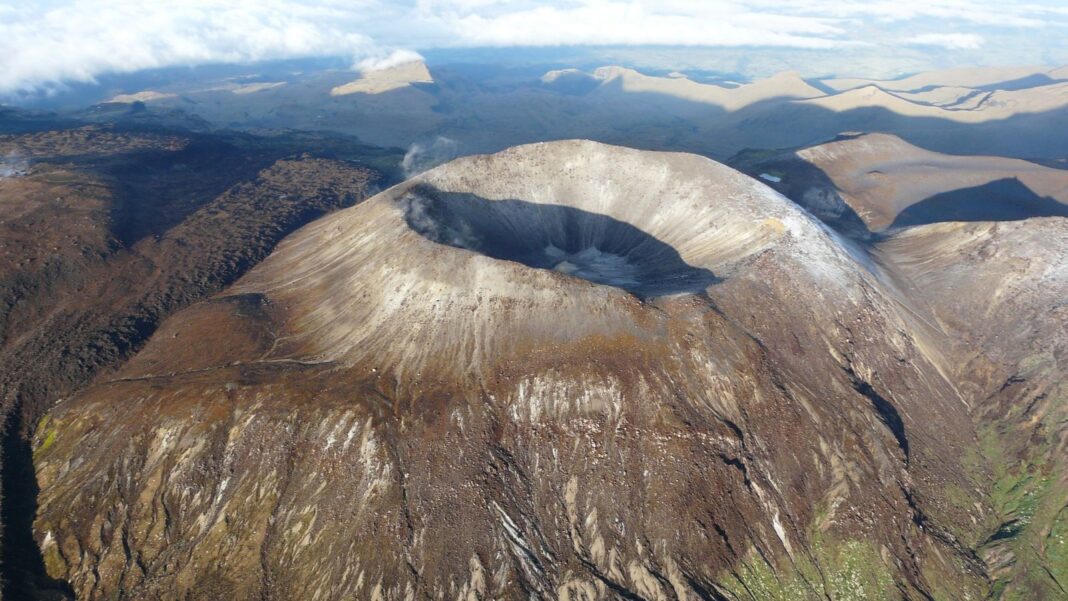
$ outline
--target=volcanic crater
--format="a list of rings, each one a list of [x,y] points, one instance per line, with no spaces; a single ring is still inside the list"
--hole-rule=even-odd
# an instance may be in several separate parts
[[[609,216],[559,204],[540,204],[514,199],[492,201],[469,193],[449,193],[421,184],[399,199],[403,207],[405,220],[410,228],[431,241],[540,269],[549,269],[599,284],[618,287],[644,299],[682,293],[699,293],[718,280],[710,270],[686,264],[676,249],[637,227]]]

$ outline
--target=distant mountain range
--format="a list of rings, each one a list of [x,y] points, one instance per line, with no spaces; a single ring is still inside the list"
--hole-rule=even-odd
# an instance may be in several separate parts
[[[355,135],[372,144],[404,147],[442,135],[456,140],[463,152],[495,151],[517,143],[579,137],[654,149],[680,149],[724,159],[747,147],[779,148],[814,144],[851,129],[892,133],[928,149],[961,154],[991,154],[1029,158],[1064,157],[1068,152],[1068,137],[1051,134],[1068,130],[1068,68],[1027,67],[994,69],[962,69],[925,73],[897,80],[832,79],[806,80],[792,72],[749,83],[702,83],[679,73],[653,77],[624,67],[604,67],[588,72],[572,69],[548,71],[539,79],[479,77],[446,67],[428,70],[422,63],[408,63],[354,77],[350,71],[318,71],[298,73],[268,81],[240,78],[128,91],[111,98],[116,102],[141,101],[158,107],[179,108],[221,127],[320,129]]]

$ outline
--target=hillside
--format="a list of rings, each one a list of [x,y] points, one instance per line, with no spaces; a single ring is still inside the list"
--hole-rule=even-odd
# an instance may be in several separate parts
[[[30,120],[31,132],[0,135],[0,156],[18,154],[23,168],[0,179],[0,364],[0,395],[5,426],[3,449],[3,545],[4,591],[16,600],[36,586],[50,587],[30,530],[37,500],[28,436],[39,427],[39,419],[55,401],[116,368],[140,348],[169,314],[219,291],[268,254],[285,235],[318,216],[361,199],[383,175],[373,166],[389,154],[340,138],[318,138],[315,145],[331,159],[303,154],[307,140],[298,135],[262,138],[224,132],[204,134],[135,123],[65,127]],[[12,127],[25,129],[27,122],[12,120]]]

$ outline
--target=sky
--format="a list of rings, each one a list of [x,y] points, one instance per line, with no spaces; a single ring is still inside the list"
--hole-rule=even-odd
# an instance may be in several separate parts
[[[763,75],[783,67],[810,75],[880,75],[959,65],[1068,63],[1068,0],[554,0],[0,0],[0,94],[60,89],[64,84],[90,82],[103,75],[166,67],[329,56],[341,57],[359,69],[380,68],[427,53],[460,49],[574,48],[613,57],[630,56],[636,67],[644,62],[667,68],[706,68]]]

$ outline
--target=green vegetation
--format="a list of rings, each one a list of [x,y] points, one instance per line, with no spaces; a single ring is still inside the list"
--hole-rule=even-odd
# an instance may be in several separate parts
[[[994,569],[994,587],[990,598],[1002,601],[1021,601],[1064,593],[1068,580],[1068,489],[1056,475],[1064,472],[1064,460],[1055,450],[1047,425],[1056,422],[1056,410],[1037,425],[1028,429],[1038,434],[1029,437],[1027,445],[1020,446],[1019,430],[1001,431],[990,428],[980,433],[981,451],[989,465],[994,479],[990,494],[998,519],[988,530],[982,540],[979,554],[1013,559]]]
[[[831,570],[827,574],[829,592],[832,598],[837,600],[868,599],[895,599],[898,595],[888,569],[882,562],[878,552],[869,544],[856,541],[851,541],[839,546],[830,561]]]
[[[1038,506],[1051,482],[1040,454],[1037,462],[1021,461],[1013,465],[1002,457],[997,461],[992,461],[995,480],[991,493],[995,508],[1003,520],[998,530],[988,538],[992,541],[1015,536],[1024,530],[1033,520]],[[988,448],[1000,450],[995,444],[987,444]]]
[[[57,428],[48,428],[51,422],[50,417],[46,414],[38,423],[35,432],[38,439],[42,441],[38,447],[33,452],[35,461],[39,453],[43,453],[49,450],[55,442],[58,431]]]
[[[1068,587],[1068,505],[1060,510],[1056,519],[1045,542],[1045,552],[1051,574],[1061,586]]]
[[[818,540],[813,543],[813,554],[820,567],[806,559],[798,559],[793,573],[774,570],[756,555],[738,568],[735,574],[725,578],[722,585],[740,598],[752,598],[771,601],[790,601],[831,598],[836,601],[891,601],[900,597],[889,568],[884,564],[877,549],[869,543],[853,540],[835,544]]]
[[[54,430],[50,430],[47,434],[40,448],[40,451],[43,452],[47,451],[55,442],[57,432]]]

